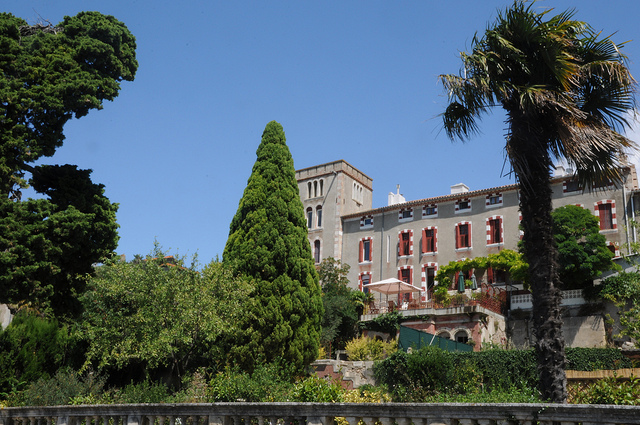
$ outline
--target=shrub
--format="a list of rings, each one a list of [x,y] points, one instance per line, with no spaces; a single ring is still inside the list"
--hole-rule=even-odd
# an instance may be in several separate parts
[[[397,341],[393,340],[387,343],[377,339],[363,337],[353,339],[346,344],[346,350],[349,359],[353,361],[382,360],[396,351],[397,351]]]
[[[257,366],[251,374],[235,368],[227,368],[223,371],[215,374],[209,382],[206,392],[208,402],[233,402],[237,401],[258,402],[271,402],[286,401],[293,386],[291,379],[292,374],[290,368],[283,367],[277,364],[263,364]]]
[[[619,381],[614,378],[601,379],[590,385],[577,391],[574,397],[573,402],[577,404],[604,404],[627,405],[640,405],[640,378],[632,378],[627,381]]]
[[[566,348],[567,364],[566,369],[570,370],[591,371],[605,369],[620,369],[633,367],[633,363],[628,357],[624,356],[620,350],[613,348]]]
[[[70,362],[69,353],[76,349],[74,340],[70,337],[66,326],[60,326],[56,320],[50,320],[23,312],[19,312],[14,318],[12,322],[4,331],[0,331],[0,384],[0,393],[5,393],[22,390],[30,383],[40,378],[49,378],[62,366]]]
[[[105,380],[92,374],[88,374],[84,377],[71,369],[61,369],[51,378],[41,378],[30,384],[22,393],[16,393],[10,398],[9,403],[13,405],[32,406],[48,406],[74,404],[78,404],[77,400],[98,400],[103,388]]]
[[[316,375],[313,375],[295,384],[292,393],[292,401],[301,402],[333,403],[344,401],[345,391],[339,383],[333,380],[331,381],[321,378]]]
[[[449,399],[464,400],[457,394],[471,397],[476,393],[481,400],[483,393],[491,393],[497,396],[513,394],[520,400],[525,400],[537,395],[534,390],[537,386],[538,377],[534,350],[489,350],[478,352],[446,352],[429,346],[409,354],[400,351],[374,365],[374,374],[378,383],[387,386],[395,401],[433,401]],[[576,348],[567,348],[567,368],[577,370],[591,370],[632,367],[631,361],[614,349]]]

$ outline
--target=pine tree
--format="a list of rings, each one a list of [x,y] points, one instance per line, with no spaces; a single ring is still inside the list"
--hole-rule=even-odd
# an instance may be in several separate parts
[[[321,329],[322,307],[321,293],[308,239],[303,207],[299,196],[292,156],[286,144],[284,131],[279,123],[272,121],[265,128],[252,172],[235,216],[230,224],[230,233],[223,255],[223,261],[228,264],[238,273],[254,279],[254,287],[248,308],[237,333],[228,338],[230,360],[249,371],[259,362],[285,361],[299,370],[317,357]]]

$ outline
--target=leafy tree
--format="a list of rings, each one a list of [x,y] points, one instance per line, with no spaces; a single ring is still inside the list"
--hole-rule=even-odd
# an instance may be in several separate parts
[[[23,20],[7,13],[0,13],[0,43],[2,50],[0,57],[1,80],[0,89],[0,115],[4,116],[0,124],[0,193],[18,196],[17,192],[24,183],[25,164],[32,163],[42,157],[52,156],[64,141],[63,125],[74,116],[78,118],[84,116],[92,109],[101,109],[104,100],[113,100],[118,95],[121,81],[134,79],[137,68],[135,39],[124,24],[112,17],[95,12],[82,12],[73,17],[66,16],[58,26],[29,25]]]
[[[229,237],[224,250],[223,261],[231,266],[238,273],[243,274],[255,280],[250,303],[236,334],[230,342],[229,355],[234,362],[251,371],[259,360],[270,362],[280,358],[300,369],[315,359],[318,352],[323,310],[320,289],[308,239],[303,207],[300,200],[292,157],[286,144],[283,127],[274,120],[267,124],[262,136],[262,141],[257,150],[257,159],[237,211],[231,223]]]
[[[359,318],[357,306],[357,292],[348,287],[348,278],[349,266],[329,256],[321,262],[318,268],[318,272],[322,289],[322,296],[324,311],[321,340],[324,345],[329,345],[333,349],[344,349],[347,342],[356,337],[358,333],[357,325]]]
[[[556,209],[552,212],[554,237],[558,248],[560,269],[559,273],[562,284],[565,289],[581,288],[590,283],[604,271],[615,269],[616,265],[612,262],[613,254],[607,247],[605,236],[599,233],[599,221],[592,213],[581,207],[573,205],[568,205]]]
[[[127,263],[114,258],[98,268],[96,276],[89,280],[87,291],[81,297],[84,306],[80,334],[89,344],[85,368],[91,366],[99,370],[115,371],[142,370],[148,373],[157,370],[168,370],[175,379],[200,366],[221,360],[224,354],[218,351],[217,341],[226,332],[230,332],[243,312],[243,304],[251,287],[243,280],[233,277],[231,272],[220,263],[215,261],[207,265],[200,273],[195,270],[195,265],[185,268],[182,260],[160,254],[142,261]]]
[[[117,206],[105,197],[102,185],[92,183],[89,177],[91,170],[77,170],[75,166],[32,166],[33,161],[53,155],[64,139],[63,128],[68,119],[82,117],[92,109],[101,109],[104,100],[113,100],[118,95],[121,80],[133,80],[137,67],[135,56],[136,41],[124,24],[112,17],[95,12],[83,12],[73,17],[66,17],[58,26],[38,24],[30,26],[23,20],[7,13],[0,13],[0,117],[0,262],[0,302],[31,305],[44,312],[52,311],[56,314],[74,314],[79,311],[75,296],[83,290],[83,281],[77,277],[91,271],[91,265],[112,252],[117,243],[115,216]],[[26,172],[31,174],[30,182],[34,189],[50,198],[21,202],[21,189],[27,185]]]
[[[17,202],[4,197],[0,199],[0,277],[0,302],[13,304],[18,308],[25,304],[29,305],[43,313],[51,311],[57,316],[74,315],[80,312],[80,305],[76,297],[84,290],[85,282],[84,275],[93,272],[93,265],[112,253],[117,246],[118,239],[116,218],[117,206],[104,196],[104,185],[92,183],[90,177],[91,170],[79,170],[74,166],[40,166],[35,168],[31,181],[34,188],[49,198]]]
[[[587,24],[573,19],[573,12],[569,11],[548,17],[548,11],[538,12],[521,0],[516,0],[511,7],[499,13],[495,23],[489,26],[482,37],[473,37],[471,54],[461,53],[463,71],[458,75],[444,75],[440,77],[449,95],[450,102],[443,114],[444,130],[453,139],[465,139],[478,131],[477,121],[492,107],[500,106],[505,110],[508,130],[505,150],[520,187],[520,205],[524,235],[524,253],[528,263],[533,300],[533,312],[540,380],[539,387],[544,399],[556,402],[566,402],[565,352],[560,311],[560,281],[558,273],[558,256],[553,233],[550,176],[553,158],[563,158],[576,169],[577,178],[585,188],[601,186],[611,181],[620,182],[622,150],[635,144],[615,131],[629,125],[624,114],[634,107],[634,81],[626,65],[626,58],[616,44],[608,37],[603,38]]]

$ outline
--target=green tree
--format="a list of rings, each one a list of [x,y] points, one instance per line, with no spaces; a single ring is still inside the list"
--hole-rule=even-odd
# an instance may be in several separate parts
[[[573,19],[573,12],[569,11],[548,17],[548,11],[538,12],[521,0],[516,0],[511,7],[499,13],[495,23],[491,24],[481,38],[473,37],[471,54],[461,53],[462,71],[460,75],[444,75],[440,77],[449,95],[450,102],[443,114],[444,129],[451,139],[465,139],[477,132],[479,119],[493,106],[501,106],[506,112],[507,133],[506,152],[520,188],[520,205],[524,235],[524,253],[529,265],[529,279],[533,295],[533,312],[540,379],[539,387],[544,399],[557,402],[566,402],[565,352],[560,311],[560,282],[558,272],[558,256],[553,233],[550,176],[553,158],[563,158],[576,169],[577,178],[586,189],[621,180],[620,160],[624,149],[635,144],[615,131],[629,125],[624,115],[634,107],[634,81],[626,65],[626,58],[616,44],[608,37],[603,38],[587,24]]]
[[[257,159],[237,211],[231,223],[229,237],[224,250],[223,261],[231,266],[238,273],[243,274],[255,280],[250,303],[237,333],[230,342],[229,353],[231,360],[251,371],[259,360],[271,362],[279,358],[291,363],[298,370],[315,359],[318,353],[323,310],[318,277],[311,254],[303,208],[299,194],[292,157],[286,143],[282,126],[273,120],[267,124],[257,151]]]
[[[74,166],[40,166],[33,169],[32,186],[41,193],[47,195],[47,199],[33,199],[17,202],[4,197],[0,197],[0,302],[9,303],[14,310],[26,305],[44,313],[51,312],[57,316],[73,316],[79,313],[80,307],[77,297],[85,288],[85,275],[93,272],[93,265],[111,254],[117,246],[118,239],[116,218],[117,206],[104,196],[104,185],[92,183],[90,176],[91,170],[79,170]]]
[[[98,268],[96,276],[89,280],[87,290],[81,297],[84,308],[79,335],[88,342],[86,367],[109,371],[144,370],[147,374],[156,371],[169,371],[176,380],[197,367],[223,361],[224,354],[219,351],[218,341],[225,332],[230,332],[241,316],[251,286],[242,279],[233,277],[231,271],[219,262],[213,261],[200,272],[195,270],[195,265],[185,267],[181,258],[175,259],[156,252],[155,257],[147,256],[146,260],[127,263],[114,258]]]
[[[38,24],[31,27],[23,20],[7,13],[0,13],[0,44],[2,51],[0,58],[0,114],[3,118],[0,124],[0,193],[19,196],[19,188],[24,185],[25,164],[32,163],[42,157],[52,156],[64,141],[63,128],[65,123],[74,116],[78,118],[84,116],[92,109],[101,109],[104,100],[113,100],[118,95],[121,81],[134,79],[137,68],[135,39],[124,24],[112,17],[95,12],[82,12],[73,17],[66,16],[62,22],[56,26]]]
[[[582,288],[588,285],[604,271],[615,269],[616,265],[612,261],[613,253],[608,249],[605,236],[599,233],[599,220],[589,211],[581,207],[573,205],[568,205],[556,209],[552,212],[554,237],[558,248],[560,271],[559,269],[560,280],[564,289]]]
[[[56,314],[74,314],[78,312],[77,294],[83,291],[83,281],[78,277],[91,271],[91,266],[113,251],[117,244],[115,214],[118,207],[105,197],[102,185],[92,183],[89,177],[91,170],[77,170],[75,166],[32,166],[33,161],[53,155],[64,139],[63,128],[68,119],[82,117],[93,109],[101,109],[104,100],[113,100],[118,95],[121,81],[133,79],[138,66],[135,57],[135,40],[124,24],[112,17],[95,12],[83,12],[73,17],[66,17],[58,26],[38,24],[30,26],[23,20],[7,13],[0,13],[0,145],[0,302],[31,305],[44,312],[52,311]],[[37,192],[47,195],[48,199],[21,201],[21,192],[28,180]]]
[[[348,287],[348,278],[349,266],[331,257],[323,259],[318,268],[318,272],[322,291],[324,311],[321,340],[324,345],[330,346],[331,350],[344,349],[347,342],[356,337],[359,331],[357,326],[359,318],[356,292]]]

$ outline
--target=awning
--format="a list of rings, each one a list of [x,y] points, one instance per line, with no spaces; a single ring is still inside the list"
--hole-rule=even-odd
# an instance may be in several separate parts
[[[412,292],[418,292],[422,291],[422,288],[416,287],[400,280],[396,278],[391,278],[383,280],[364,285],[363,287],[368,289],[374,291],[386,294],[396,294]]]

